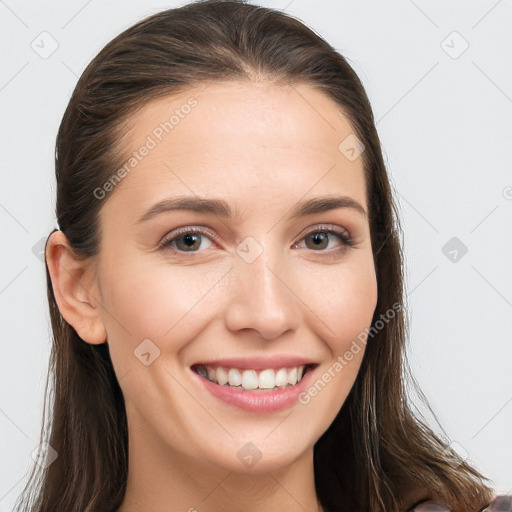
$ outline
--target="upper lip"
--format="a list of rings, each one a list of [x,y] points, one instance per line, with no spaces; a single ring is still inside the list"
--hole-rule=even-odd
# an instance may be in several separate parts
[[[191,367],[196,366],[225,367],[229,368],[250,369],[258,370],[286,368],[311,365],[317,365],[312,359],[305,358],[301,356],[289,355],[280,355],[278,356],[271,356],[243,357],[216,359],[205,360],[194,363]]]

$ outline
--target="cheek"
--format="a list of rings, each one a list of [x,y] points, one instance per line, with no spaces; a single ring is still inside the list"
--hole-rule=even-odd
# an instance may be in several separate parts
[[[341,334],[341,338],[345,341],[355,339],[370,326],[377,302],[377,285],[374,272],[354,277],[353,280],[347,280],[344,291],[341,295],[339,307],[339,314],[337,322],[335,320],[335,329]],[[339,347],[341,350],[345,347]]]
[[[372,258],[360,259],[349,264],[333,267],[329,270],[324,269],[320,272],[316,273],[313,280],[304,280],[303,295],[308,298],[308,305],[318,318],[318,323],[322,325],[321,331],[323,340],[327,343],[334,358],[346,351],[348,346],[370,326],[377,303],[377,282]]]
[[[317,378],[299,398],[299,402],[308,407],[309,415],[323,419],[322,427],[324,431],[332,422],[345,401],[357,377],[365,351],[366,334],[371,324],[377,301],[377,282],[372,258],[365,264],[349,265],[337,268],[331,275],[325,275],[323,279],[317,276],[315,288],[318,292],[310,294],[311,306],[319,318],[317,332],[330,351],[330,359],[325,361],[318,369]]]
[[[365,351],[365,335],[371,324],[377,301],[377,283],[372,259],[367,265],[352,265],[340,266],[329,275],[316,275],[314,293],[309,295],[311,301],[310,306],[318,317],[315,330],[331,355],[317,368],[316,377],[299,397],[299,403],[304,406],[304,414],[309,418],[319,418],[316,428],[316,440],[320,437],[334,420],[350,392],[357,377]]]
[[[219,287],[215,287],[225,270],[207,265],[178,267],[154,262],[144,262],[139,259],[136,264],[120,263],[102,275],[102,296],[106,312],[103,316],[113,360],[121,351],[131,354],[144,339],[149,339],[162,351],[177,352],[188,340],[193,339],[208,322],[215,311],[215,305],[218,301]]]

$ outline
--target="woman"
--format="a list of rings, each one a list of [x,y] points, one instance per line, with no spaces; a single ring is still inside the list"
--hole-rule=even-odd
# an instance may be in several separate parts
[[[457,456],[411,409],[406,396],[405,325],[399,226],[369,102],[360,81],[343,57],[302,23],[280,12],[238,2],[209,0],[165,11],[139,22],[112,40],[87,67],[75,89],[57,135],[56,161],[58,229],[49,234],[46,250],[48,294],[54,337],[51,370],[54,377],[53,407],[47,461],[19,500],[19,510],[147,512],[169,510],[385,511],[428,510],[480,511],[489,505],[494,495],[477,470]]]

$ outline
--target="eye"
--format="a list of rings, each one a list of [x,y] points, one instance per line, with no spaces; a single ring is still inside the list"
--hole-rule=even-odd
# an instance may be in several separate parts
[[[320,226],[316,226],[315,229],[310,231],[301,241],[305,242],[307,248],[312,249],[316,252],[322,252],[324,251],[329,252],[337,250],[335,249],[327,250],[327,246],[331,240],[336,239],[341,243],[342,247],[347,246],[353,247],[354,243],[351,239],[349,233],[342,228],[328,225],[322,225]],[[298,247],[298,243],[293,246]]]
[[[177,253],[197,253],[201,247],[201,242],[206,238],[210,243],[206,248],[211,247],[211,242],[215,239],[215,236],[202,228],[188,226],[174,231],[164,238],[159,244],[159,248]],[[312,230],[298,243],[293,244],[293,248],[299,248],[300,242],[306,242],[306,247],[317,252],[335,252],[336,249],[327,249],[326,245],[333,239],[341,243],[342,248],[348,246],[353,247],[354,245],[348,232],[342,228],[335,226],[325,225],[321,225]]]
[[[168,249],[174,252],[200,252],[194,249],[198,249],[201,245],[201,241],[206,237],[207,240],[210,240],[208,233],[205,230],[198,228],[191,229],[191,227],[185,227],[171,233],[172,236],[166,237],[160,242],[159,247],[163,249]],[[213,238],[215,237],[209,235]]]

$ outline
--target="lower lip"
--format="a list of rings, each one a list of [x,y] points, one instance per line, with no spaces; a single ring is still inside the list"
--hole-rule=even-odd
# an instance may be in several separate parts
[[[247,391],[216,384],[202,376],[193,370],[191,370],[202,386],[215,397],[226,403],[251,412],[268,413],[285,409],[291,406],[298,401],[298,396],[307,389],[312,378],[312,375],[315,368],[311,368],[297,385],[271,391]]]

